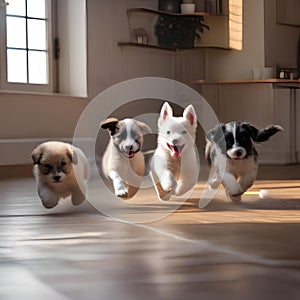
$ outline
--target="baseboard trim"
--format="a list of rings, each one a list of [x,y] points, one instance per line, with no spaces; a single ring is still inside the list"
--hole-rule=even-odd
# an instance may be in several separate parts
[[[73,139],[69,137],[53,137],[49,138],[45,137],[43,138],[33,138],[11,139],[0,139],[0,166],[19,165],[30,165],[32,162],[31,158],[31,154],[34,148],[40,144],[47,141],[61,141],[71,143]],[[88,138],[83,138],[84,142],[91,143],[94,141]],[[81,139],[76,139],[79,140]]]
[[[293,153],[291,152],[283,152],[275,151],[271,152],[269,151],[265,151],[263,152],[259,152],[258,160],[259,164],[266,165],[285,165],[295,163],[292,158],[293,157]]]

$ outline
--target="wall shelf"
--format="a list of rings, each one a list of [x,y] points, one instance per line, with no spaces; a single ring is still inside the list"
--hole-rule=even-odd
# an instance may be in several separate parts
[[[171,48],[158,46],[152,45],[141,44],[130,42],[119,42],[118,45],[120,47],[132,47],[144,49],[151,49],[163,51],[176,52],[197,51],[195,50],[211,49],[228,50],[232,50],[231,49],[227,47],[223,47],[211,45],[211,46],[208,45],[191,48]]]
[[[189,14],[174,13],[147,8],[131,8],[127,9],[127,15],[129,27],[129,33],[130,37],[128,42],[120,42],[118,46],[127,47],[135,47],[161,50],[163,51],[178,52],[197,49],[242,50],[242,10],[242,0],[224,0],[222,13],[217,13],[197,12]],[[192,33],[195,36],[193,41]]]
[[[129,15],[133,13],[148,13],[162,15],[170,16],[183,17],[189,17],[206,16],[210,15],[217,16],[227,16],[224,14],[211,14],[204,12],[198,12],[186,14],[180,13],[174,13],[163,11],[156,10],[144,8],[132,8],[127,10],[127,14]]]

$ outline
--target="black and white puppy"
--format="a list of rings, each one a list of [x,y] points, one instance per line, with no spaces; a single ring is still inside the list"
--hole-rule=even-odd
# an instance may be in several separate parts
[[[257,159],[258,155],[253,142],[257,143],[264,142],[279,131],[284,129],[277,125],[271,125],[263,129],[258,129],[249,123],[243,122],[232,122],[224,124],[220,124],[208,132],[206,136],[207,140],[205,152],[205,157],[211,170],[211,175],[208,183],[211,189],[217,189],[222,183],[229,198],[234,202],[239,202],[243,193],[252,186],[256,178],[258,167]]]
[[[136,194],[138,190],[145,171],[145,162],[143,153],[141,151],[143,140],[143,135],[151,132],[151,128],[144,123],[133,119],[129,119],[119,120],[115,118],[110,118],[101,122],[101,128],[109,130],[110,136],[110,141],[103,156],[102,163],[102,167],[103,173],[107,178],[112,180],[114,191],[116,196],[124,198],[131,198]]]

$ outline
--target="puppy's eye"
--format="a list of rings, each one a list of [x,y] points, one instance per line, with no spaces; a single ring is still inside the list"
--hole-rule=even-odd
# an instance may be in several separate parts
[[[45,164],[44,167],[49,170],[53,167],[49,164]]]
[[[183,133],[181,134],[186,134],[188,132],[185,130],[181,132]]]
[[[168,131],[167,130],[167,134],[170,134],[172,132]]]
[[[66,166],[67,163],[65,162],[61,162],[61,166]]]

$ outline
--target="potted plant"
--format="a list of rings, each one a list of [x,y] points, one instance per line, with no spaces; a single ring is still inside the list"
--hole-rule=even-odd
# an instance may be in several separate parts
[[[209,30],[209,26],[204,23],[204,17],[196,15],[191,17],[192,16],[179,16],[181,17],[166,15],[159,16],[155,26],[155,33],[158,39],[158,45],[163,47],[172,48],[194,48],[194,42],[196,37],[200,38],[205,29]]]

